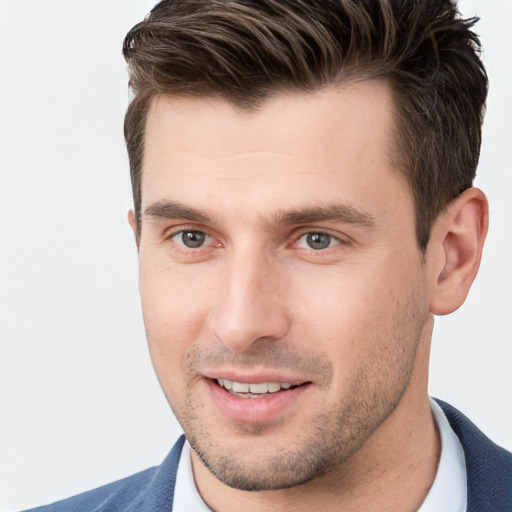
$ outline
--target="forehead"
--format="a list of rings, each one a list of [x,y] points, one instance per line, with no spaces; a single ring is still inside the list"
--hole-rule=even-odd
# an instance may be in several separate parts
[[[393,190],[404,186],[403,177],[391,166],[394,126],[392,98],[388,85],[381,81],[367,81],[332,89],[326,89],[313,93],[291,93],[274,95],[255,111],[242,111],[225,100],[208,98],[158,97],[152,104],[147,120],[142,182],[142,207],[160,200],[175,199],[187,203],[191,200],[230,205],[254,202],[254,197],[280,203],[286,198],[291,207],[300,207],[308,196],[310,201],[329,201],[342,200],[347,203],[357,202],[359,193],[367,197],[373,195],[376,204],[383,195],[384,187],[393,195]]]
[[[192,151],[200,156],[213,157],[226,157],[235,150],[242,152],[273,151],[287,150],[302,157],[322,140],[324,149],[332,144],[362,142],[376,142],[370,138],[375,135],[385,143],[394,125],[392,117],[392,101],[389,87],[386,81],[369,80],[322,89],[312,93],[293,92],[275,94],[253,110],[242,109],[221,98],[196,97],[156,96],[151,104],[146,126],[146,147],[159,142],[158,134],[165,136],[162,129],[174,132],[172,143],[175,149]],[[312,144],[304,145],[304,139],[310,140]],[[368,131],[370,123],[375,130]]]

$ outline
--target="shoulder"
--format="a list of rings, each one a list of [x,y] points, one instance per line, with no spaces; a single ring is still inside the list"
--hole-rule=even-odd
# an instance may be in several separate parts
[[[172,509],[176,473],[185,438],[182,435],[160,466],[154,467],[98,488],[66,499],[52,504],[36,508],[25,512],[101,512],[149,512]]]
[[[111,510],[120,510],[136,498],[145,489],[155,473],[156,468],[151,468],[146,470],[109,484],[80,494],[55,503],[50,505],[39,507],[26,512],[74,512],[82,511],[92,512],[98,510],[103,510],[107,504],[117,506]]]
[[[468,484],[468,510],[473,510],[485,512],[499,512],[512,511],[512,453],[497,445],[488,438],[465,416],[459,411],[450,405],[440,400],[436,400],[443,410],[452,428],[460,440],[465,455]]]

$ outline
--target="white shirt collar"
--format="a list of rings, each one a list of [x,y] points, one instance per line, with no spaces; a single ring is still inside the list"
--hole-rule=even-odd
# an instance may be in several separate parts
[[[431,408],[440,433],[441,443],[441,455],[435,480],[428,494],[418,512],[466,512],[467,506],[467,483],[465,459],[463,449],[458,438],[452,429],[444,413],[438,404],[431,399]],[[210,508],[204,503],[195,486],[191,462],[191,446],[186,440],[180,459],[177,474],[173,508],[173,512],[211,512]]]
[[[441,454],[435,480],[428,494],[418,512],[458,512],[467,512],[467,477],[464,451],[458,437],[451,427],[442,409],[432,398],[430,402],[432,411],[439,430],[441,441]]]
[[[173,507],[173,512],[211,512],[211,510],[204,502],[200,496],[195,485],[191,461],[191,447],[187,439],[186,440],[180,457],[176,479]]]

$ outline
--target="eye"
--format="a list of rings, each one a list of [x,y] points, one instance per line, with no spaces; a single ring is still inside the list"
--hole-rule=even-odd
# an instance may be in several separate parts
[[[331,247],[340,243],[340,240],[333,236],[325,233],[317,232],[311,232],[303,235],[298,239],[297,244],[298,247],[301,248],[317,250],[323,250]]]
[[[188,230],[184,230],[177,233],[170,237],[172,241],[181,246],[190,249],[196,249],[202,247],[212,239],[205,233],[200,231]]]

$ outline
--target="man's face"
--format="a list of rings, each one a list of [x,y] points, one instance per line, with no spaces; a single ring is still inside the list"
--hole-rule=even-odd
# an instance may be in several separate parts
[[[426,384],[417,379],[416,348],[429,339],[427,275],[416,241],[412,197],[405,179],[390,163],[393,126],[390,93],[385,83],[370,81],[353,86],[311,94],[287,94],[270,98],[257,112],[242,112],[221,99],[159,98],[153,105],[148,118],[142,184],[142,223],[140,241],[140,287],[145,324],[153,363],[166,397],[196,452],[221,481],[240,489],[269,489],[293,486],[342,467],[380,429],[404,395],[416,392]]]

